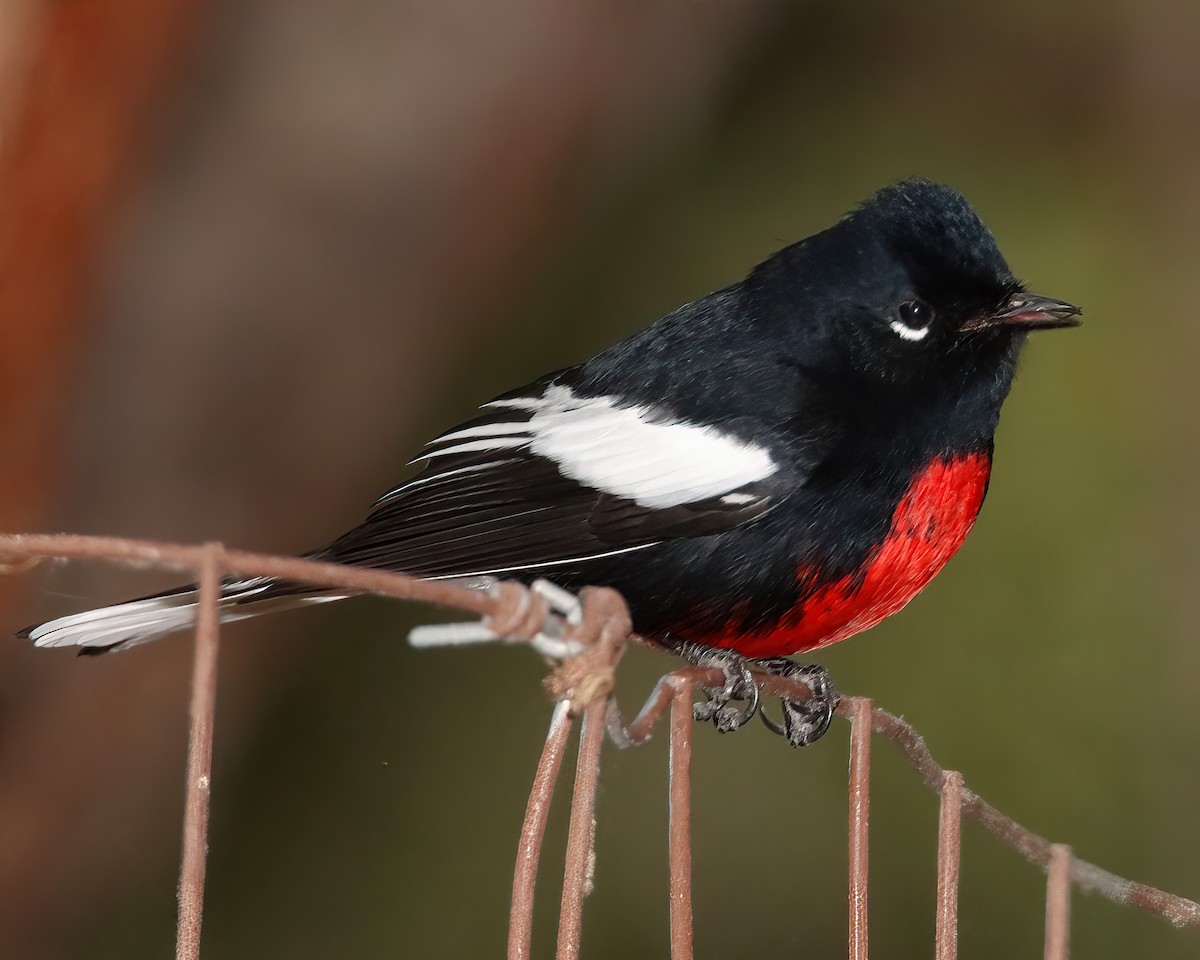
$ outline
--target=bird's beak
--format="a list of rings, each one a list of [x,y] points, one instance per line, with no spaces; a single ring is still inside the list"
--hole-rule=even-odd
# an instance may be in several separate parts
[[[1082,322],[1079,318],[1082,313],[1081,309],[1067,302],[1047,297],[1021,292],[1011,297],[1005,306],[995,313],[979,317],[964,329],[976,330],[994,327],[1004,327],[1031,330],[1078,326]]]

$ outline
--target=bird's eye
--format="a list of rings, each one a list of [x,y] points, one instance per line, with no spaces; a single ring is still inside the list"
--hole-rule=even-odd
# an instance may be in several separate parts
[[[897,319],[891,321],[889,325],[893,331],[903,339],[911,341],[918,341],[924,339],[928,332],[935,315],[933,308],[923,300],[910,300],[900,304],[897,313]]]
[[[905,325],[916,328],[925,327],[931,323],[934,317],[933,307],[921,300],[913,300],[902,303],[899,308],[899,318]]]

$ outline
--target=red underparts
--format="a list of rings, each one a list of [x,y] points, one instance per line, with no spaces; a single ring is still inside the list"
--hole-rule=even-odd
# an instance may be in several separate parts
[[[857,574],[806,592],[800,603],[775,626],[749,634],[732,626],[716,638],[703,640],[708,645],[733,649],[752,658],[782,656],[829,645],[876,625],[886,617],[900,610],[930,582],[966,539],[982,504],[990,471],[990,458],[982,452],[955,458],[934,460],[919,474],[897,507],[885,539],[873,549],[862,569]]]

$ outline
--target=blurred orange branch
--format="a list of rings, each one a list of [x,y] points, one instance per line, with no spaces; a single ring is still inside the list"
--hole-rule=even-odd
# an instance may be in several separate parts
[[[184,30],[198,4],[197,0],[91,0],[85,3],[27,3],[20,17],[26,43],[12,43],[5,77],[15,94],[4,99],[0,127],[0,334],[0,447],[8,464],[37,465],[37,469],[8,470],[0,481],[0,523],[12,529],[33,525],[45,510],[51,491],[48,465],[57,459],[58,436],[45,425],[59,423],[75,362],[68,345],[77,340],[94,246],[118,184],[134,156],[148,113],[178,57]]]

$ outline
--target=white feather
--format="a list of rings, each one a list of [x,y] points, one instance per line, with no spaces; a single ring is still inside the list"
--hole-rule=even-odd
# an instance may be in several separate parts
[[[716,497],[771,476],[778,469],[767,450],[728,435],[717,428],[678,421],[663,422],[652,410],[640,406],[618,407],[613,397],[577,398],[567,388],[554,387],[547,391],[545,402],[529,421],[532,452],[552,460],[564,475],[599,490],[629,499],[647,508],[662,509]]]
[[[502,422],[487,424],[466,428],[442,435],[429,445],[476,437],[490,437],[519,435],[527,432],[528,424],[523,422],[517,423],[509,423]]]
[[[434,481],[442,481],[452,476],[484,470],[496,465],[496,460],[481,464],[474,464],[459,468],[416,478],[405,483],[380,497],[376,504],[381,504],[412,488]]]
[[[494,401],[484,406],[514,408],[533,411],[528,421],[487,424],[451,432],[433,443],[451,443],[424,454],[418,461],[454,454],[512,449],[528,445],[533,453],[551,460],[563,475],[598,490],[632,500],[650,509],[663,509],[720,496],[770,476],[778,469],[766,449],[733,437],[714,427],[666,420],[646,406],[619,406],[614,396],[576,397],[568,387],[551,385],[541,397]]]
[[[430,576],[422,579],[435,580],[469,580],[473,578],[480,578],[523,570],[539,569],[571,564],[619,555],[656,546],[658,541],[584,556],[499,567],[491,569],[451,574]]]
[[[510,448],[522,446],[529,442],[529,438],[525,436],[506,436],[467,441],[449,447],[428,452],[410,462],[415,463],[443,456],[479,451]]]
[[[29,638],[39,647],[79,646],[97,648],[112,646],[119,643],[131,647],[192,626],[197,608],[197,594],[195,590],[170,596],[144,599],[95,609],[49,621],[30,631]],[[260,577],[224,585],[220,604],[220,622],[225,623],[247,618],[274,608],[272,600],[252,608],[238,606],[236,601],[243,601],[270,587],[270,582]],[[342,599],[334,594],[314,597],[280,597],[279,606]]]
[[[524,409],[532,410],[537,409],[544,401],[544,397],[517,397],[519,398],[501,399],[494,400],[481,405],[485,408],[501,408]]]

